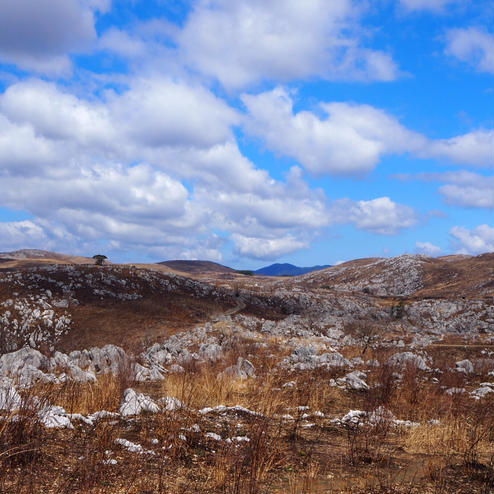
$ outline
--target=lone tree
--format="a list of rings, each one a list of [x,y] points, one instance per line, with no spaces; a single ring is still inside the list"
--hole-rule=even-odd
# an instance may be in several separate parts
[[[97,254],[92,257],[95,261],[95,264],[99,266],[103,265],[105,260],[107,259],[107,256],[101,254]]]

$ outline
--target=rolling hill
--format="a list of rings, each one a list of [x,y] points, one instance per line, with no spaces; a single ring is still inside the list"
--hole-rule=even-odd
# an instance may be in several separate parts
[[[305,267],[299,267],[289,263],[276,263],[269,266],[264,267],[255,271],[253,273],[268,276],[296,276],[304,274],[315,271],[317,271],[331,267],[330,265],[317,266]]]

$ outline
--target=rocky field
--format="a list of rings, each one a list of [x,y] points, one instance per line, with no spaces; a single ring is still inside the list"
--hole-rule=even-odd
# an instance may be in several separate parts
[[[165,265],[94,265],[65,256],[44,258],[39,254],[4,258],[0,270],[0,492],[169,493],[487,493],[493,490],[494,308],[493,304],[494,254],[432,258],[408,255],[386,259],[362,259],[293,278],[247,276],[228,270],[181,273]]]

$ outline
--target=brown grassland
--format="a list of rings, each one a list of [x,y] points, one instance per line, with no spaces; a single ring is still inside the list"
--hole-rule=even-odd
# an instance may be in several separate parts
[[[494,410],[490,397],[475,400],[467,393],[447,395],[443,387],[464,387],[463,375],[444,366],[433,373],[436,379],[412,366],[406,368],[398,385],[393,375],[398,370],[385,364],[367,373],[371,391],[350,392],[329,385],[330,379],[340,377],[338,371],[318,370],[288,373],[275,365],[281,356],[276,342],[253,355],[249,341],[241,341],[233,348],[227,358],[234,363],[238,356],[249,356],[256,368],[257,378],[242,380],[220,374],[219,364],[190,365],[183,373],[171,374],[161,383],[136,384],[131,382],[131,369],[122,369],[119,375],[102,375],[95,384],[39,385],[24,392],[21,410],[0,422],[0,493],[223,493],[228,494],[285,493],[490,493],[494,487],[493,476]],[[124,389],[131,385],[156,399],[165,396],[177,397],[183,404],[182,408],[130,418],[108,418],[98,421],[94,427],[77,421],[74,429],[45,429],[36,418],[44,400],[63,407],[70,413],[89,414],[99,410],[118,411]],[[341,423],[332,419],[354,409],[372,412],[380,407],[390,411],[398,418],[415,422],[414,426],[396,425],[385,415],[375,422]],[[470,345],[445,345],[439,349],[430,349],[438,367],[462,354],[473,355],[482,347],[474,343]],[[114,443],[118,437],[143,445],[144,453],[131,452]],[[246,409],[199,412],[203,407],[242,405]],[[371,349],[370,357],[383,361],[390,348]],[[488,369],[476,369],[476,381],[482,382]],[[348,357],[362,349],[349,347],[342,352]],[[206,433],[218,434],[223,440],[218,440]],[[33,395],[39,397],[33,406]]]

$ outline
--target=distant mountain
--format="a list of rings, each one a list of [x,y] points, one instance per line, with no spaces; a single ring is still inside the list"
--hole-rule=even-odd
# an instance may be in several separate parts
[[[226,266],[213,262],[209,261],[195,260],[171,260],[157,263],[158,264],[167,266],[172,269],[186,273],[206,273],[210,272],[223,273],[231,273],[235,272],[235,270]]]
[[[331,265],[320,265],[308,267],[300,267],[293,265],[289,263],[276,263],[269,266],[264,267],[253,272],[257,274],[269,276],[295,276],[305,274],[313,271],[317,271],[325,269],[331,267]]]

